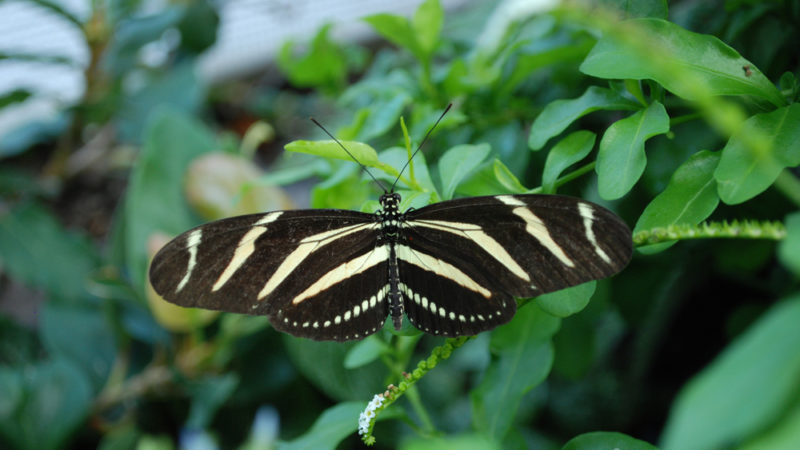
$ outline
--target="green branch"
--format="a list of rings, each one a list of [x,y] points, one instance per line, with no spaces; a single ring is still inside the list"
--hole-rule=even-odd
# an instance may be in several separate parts
[[[634,245],[641,246],[680,240],[714,238],[735,238],[780,240],[786,237],[786,228],[781,222],[760,221],[747,221],[719,222],[705,222],[698,225],[673,225],[637,232],[633,237]]]
[[[359,433],[362,437],[362,441],[367,445],[372,445],[376,442],[372,432],[378,414],[396,401],[429,371],[435,367],[439,362],[449,358],[453,350],[461,346],[475,336],[464,336],[449,339],[442,345],[433,349],[430,356],[426,359],[419,362],[416,369],[411,373],[405,375],[405,379],[396,386],[390,385],[384,393],[375,395],[372,400],[361,414],[359,420]]]

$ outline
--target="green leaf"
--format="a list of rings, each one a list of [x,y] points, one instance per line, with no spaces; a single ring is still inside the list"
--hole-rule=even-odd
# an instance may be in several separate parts
[[[443,10],[440,4],[439,0],[426,0],[419,6],[412,19],[411,24],[416,40],[420,49],[426,57],[426,59],[429,59],[439,41],[439,37],[443,22]]]
[[[292,441],[280,443],[277,448],[281,450],[300,450],[313,449],[318,450],[335,449],[342,440],[355,433],[358,427],[358,420],[360,413],[367,407],[367,402],[356,401],[341,403],[325,410],[306,433]],[[389,408],[377,417],[378,421],[398,416]]]
[[[282,47],[277,58],[278,67],[285,73],[292,84],[298,87],[315,87],[332,92],[343,87],[346,81],[347,71],[346,61],[343,50],[334,42],[328,36],[331,25],[327,24],[320,28],[311,43],[309,52],[303,56],[297,57],[293,55],[294,44],[288,40]]]
[[[540,150],[549,139],[559,134],[575,121],[585,115],[598,110],[640,110],[641,105],[609,89],[591,86],[579,98],[566,100],[557,100],[548,104],[534,122],[529,135],[528,146],[533,150]]]
[[[609,79],[652,79],[677,95],[688,100],[698,100],[717,95],[749,95],[762,98],[777,106],[785,105],[785,101],[772,82],[757,69],[754,64],[743,58],[732,48],[714,36],[695,33],[665,20],[650,18],[643,18],[622,22],[610,33],[603,36],[581,65],[580,70],[587,75]],[[745,66],[750,70],[750,76],[746,75]]]
[[[718,183],[720,197],[726,204],[737,204],[750,199],[764,191],[772,184],[783,169],[800,164],[800,104],[793,104],[768,113],[754,115],[746,121],[738,132],[731,137],[722,151],[722,156],[714,175]]]
[[[368,114],[365,118],[357,134],[358,139],[364,141],[381,136],[397,124],[400,117],[405,106],[412,102],[413,98],[405,92],[393,95],[389,98],[378,99],[372,102],[368,110]]]
[[[647,206],[642,213],[634,228],[633,233],[645,230],[679,224],[695,225],[708,218],[716,208],[719,202],[716,183],[713,176],[720,159],[720,154],[704,150],[693,155],[675,171],[664,191],[654,198]],[[670,247],[673,243],[665,243],[639,247],[639,251],[646,254],[656,253]]]
[[[375,14],[377,15],[366,16],[363,20],[370,24],[377,32],[396,45],[409,51],[420,61],[426,60],[426,54],[421,47],[408,20],[404,17],[390,14]]]
[[[658,134],[665,134],[669,129],[669,118],[662,104],[654,101],[649,107],[614,123],[606,130],[600,143],[597,159],[596,171],[598,175],[599,192],[602,199],[614,200],[622,197],[632,188],[641,176],[646,166],[645,141],[649,138]]]
[[[155,111],[146,129],[144,145],[131,175],[124,207],[124,233],[127,267],[136,286],[144,286],[148,262],[147,243],[152,233],[159,232],[176,235],[196,224],[196,220],[187,205],[184,195],[184,176],[189,163],[199,155],[216,149],[216,142],[213,135],[203,126],[182,113],[167,108]]]
[[[549,372],[553,361],[553,351],[550,339],[559,327],[560,320],[544,312],[535,305],[530,303],[519,310],[511,322],[495,330],[492,334],[491,347],[497,355],[496,360],[490,365],[481,383],[470,393],[473,415],[473,422],[476,429],[499,441],[505,436],[511,427],[520,402],[525,394],[544,380]]]
[[[90,274],[99,264],[99,259],[94,248],[86,237],[65,230],[51,214],[38,203],[24,202],[9,209],[0,211],[0,260],[4,270],[12,277],[32,287],[45,290],[51,298],[73,302],[87,297],[86,285]]]
[[[442,195],[442,200],[447,200],[452,199],[453,195],[460,183],[478,167],[488,156],[491,151],[489,144],[482,143],[477,145],[467,144],[456,145],[445,152],[440,159],[438,165],[440,175],[443,188]]]
[[[736,339],[719,357],[683,387],[672,409],[662,437],[662,448],[666,450],[691,448],[699,450],[720,448],[742,440],[770,427],[797,397],[797,381],[800,377],[800,329],[800,295],[796,295],[773,307],[743,334]]]
[[[352,369],[363,366],[376,360],[382,355],[391,351],[390,347],[382,340],[375,335],[372,335],[357,343],[348,351],[344,360],[344,367],[347,369]]]
[[[649,443],[634,438],[625,434],[614,432],[588,432],[580,435],[572,439],[563,446],[562,450],[606,450],[610,449],[631,450],[657,450],[657,447]]]
[[[578,313],[585,308],[595,291],[596,287],[596,280],[588,282],[550,293],[540,295],[536,300],[537,305],[544,311],[554,316],[562,318]]]
[[[786,238],[779,243],[778,250],[778,256],[783,265],[788,268],[797,275],[800,276],[800,212],[796,212],[787,216],[785,220],[786,232]]]
[[[494,176],[497,182],[505,188],[504,193],[526,193],[528,190],[502,161],[495,159],[492,165]],[[487,189],[485,193],[498,192],[494,190]]]
[[[403,440],[399,448],[401,450],[499,450],[503,447],[497,442],[484,435],[476,433],[466,433],[464,434],[452,435],[437,437],[419,437]]]
[[[380,167],[381,164],[378,158],[377,152],[369,145],[358,141],[340,141],[343,146],[351,153],[349,155],[335,140],[320,140],[316,141],[296,140],[285,145],[285,150],[293,152],[303,153],[328,158],[338,159],[353,162],[358,162],[369,167]]]
[[[800,403],[796,403],[789,412],[785,415],[781,421],[756,437],[738,448],[738,450],[759,450],[782,449],[791,449],[795,447],[800,440]]]
[[[5,441],[20,449],[36,449],[49,450],[69,447],[67,443],[70,437],[84,421],[91,405],[91,390],[88,382],[80,371],[65,360],[58,359],[52,361],[42,362],[24,369],[0,367],[0,433]]]
[[[595,143],[596,135],[590,131],[581,130],[570,134],[563,139],[551,149],[547,156],[542,176],[542,183],[543,193],[552,194],[556,192],[555,182],[564,170],[573,164],[579,162],[590,153]]]

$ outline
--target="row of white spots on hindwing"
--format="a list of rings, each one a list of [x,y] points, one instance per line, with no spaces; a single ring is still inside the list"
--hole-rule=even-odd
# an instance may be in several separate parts
[[[565,265],[571,268],[575,266],[573,261],[565,254],[563,250],[553,239],[543,221],[530,210],[525,203],[512,196],[506,195],[494,197],[506,205],[514,207],[511,212],[524,220],[526,224],[526,231],[536,239]]]
[[[389,288],[388,285],[381,288],[377,293],[366,299],[354,305],[353,308],[341,314],[336,315],[334,318],[322,321],[306,321],[301,323],[297,321],[292,321],[287,317],[284,316],[283,320],[284,324],[293,328],[306,328],[323,329],[344,324],[356,318],[374,308],[382,303],[386,297]],[[377,327],[373,326],[371,329],[367,329],[360,333],[354,333],[352,339],[359,339],[377,331]],[[342,338],[348,341],[351,336],[347,335]]]
[[[488,299],[492,296],[491,291],[482,286],[468,275],[456,267],[440,259],[404,245],[396,245],[396,254],[397,258],[427,271],[431,271],[438,276],[448,279],[461,286],[477,293]]]
[[[372,223],[352,225],[328,231],[307,237],[300,241],[298,247],[283,260],[279,266],[271,276],[257,296],[258,300],[262,300],[274,291],[278,286],[285,279],[310,255],[315,251],[330,243],[347,235],[376,226],[377,225]]]
[[[468,315],[462,314],[457,314],[453,311],[448,311],[443,307],[430,300],[426,297],[414,291],[406,284],[400,282],[399,288],[409,301],[412,301],[422,308],[423,311],[428,311],[433,318],[437,316],[442,319],[448,319],[454,322],[469,323],[482,322],[493,319],[495,315],[499,318],[503,314],[499,310],[492,314],[485,316],[481,314],[472,314]],[[434,328],[433,330],[426,326],[421,330],[435,334],[440,334],[439,330]]]
[[[527,282],[531,281],[530,276],[496,240],[487,234],[477,225],[457,222],[434,220],[417,220],[406,222],[410,226],[419,226],[451,233],[463,235],[483,249],[485,253],[494,258],[513,274]]]
[[[240,240],[228,264],[212,287],[212,291],[217,291],[224,286],[231,277],[244,265],[247,260],[255,251],[255,242],[257,238],[267,231],[266,225],[277,220],[283,213],[280,211],[267,214],[255,222],[250,230],[248,230]]]
[[[593,228],[594,218],[594,211],[591,205],[582,202],[578,204],[579,214],[582,216],[587,240],[593,245],[596,254],[602,258],[607,264],[611,264],[611,259],[607,253],[602,249],[597,241]]]
[[[202,229],[199,228],[192,231],[188,236],[186,242],[186,248],[189,253],[189,258],[185,274],[177,286],[176,291],[177,292],[181,291],[188,282],[197,263],[197,257],[198,247],[202,239]]]

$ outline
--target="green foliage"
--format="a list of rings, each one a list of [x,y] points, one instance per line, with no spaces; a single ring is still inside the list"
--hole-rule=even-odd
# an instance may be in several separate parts
[[[647,205],[633,230],[634,234],[639,231],[679,224],[695,225],[709,217],[718,206],[719,198],[713,176],[720,159],[719,154],[708,151],[700,151],[693,155],[675,171],[666,188]],[[640,247],[639,251],[643,253],[653,253],[668,248],[672,244],[660,244],[660,245]]]
[[[208,91],[195,74],[195,58],[216,41],[218,16],[208,0],[172,4],[159,11],[141,11],[139,2],[97,2],[86,23],[53,2],[30,0],[77,27],[90,48],[86,97],[50,123],[29,123],[0,139],[0,267],[9,292],[21,291],[37,315],[26,323],[0,312],[0,448],[59,448],[92,444],[101,448],[332,448],[356,445],[362,411],[368,432],[360,437],[385,448],[655,448],[641,437],[669,448],[793,448],[800,442],[798,323],[800,316],[800,111],[796,61],[789,58],[800,39],[791,19],[800,2],[728,2],[725,9],[691,2],[669,11],[665,0],[604,0],[587,9],[573,2],[549,11],[536,2],[479,2],[460,13],[446,12],[437,0],[425,0],[411,17],[382,13],[363,18],[385,45],[368,57],[360,46],[332,41],[329,24],[319,30],[301,55],[287,42],[276,60],[294,90],[235,84]],[[314,179],[308,200],[312,207],[374,211],[381,188],[372,178],[402,194],[401,208],[417,208],[454,197],[519,193],[564,193],[603,203],[633,225],[637,256],[619,276],[520,301],[512,322],[476,337],[441,341],[407,325],[397,333],[391,326],[358,343],[321,343],[277,335],[264,318],[170,309],[147,286],[148,259],[168,238],[237,205],[255,213],[276,203],[241,200],[254,190]],[[79,192],[95,178],[126,181],[124,196],[100,232],[80,219],[93,212]],[[248,112],[241,122],[260,121],[242,138],[207,123],[233,106]],[[238,159],[243,171],[195,172],[192,166],[211,152]],[[292,140],[264,176],[251,162],[274,138]],[[312,127],[298,131],[295,118],[318,115],[349,152]],[[3,54],[2,59],[71,65],[75,62],[51,55]],[[143,47],[171,44],[168,60],[155,63],[142,60]],[[17,91],[0,95],[0,110],[31,100],[31,92]],[[449,102],[454,105],[413,160],[408,161]],[[367,412],[364,406],[377,395],[380,405]],[[103,194],[116,202],[117,189]]]
[[[786,409],[797,403],[797,381],[800,376],[800,355],[796,350],[800,342],[800,329],[796,326],[800,318],[800,296],[796,295],[776,305],[745,333],[734,342],[713,362],[683,388],[674,405],[663,436],[663,449],[679,449],[689,447],[700,449],[718,448],[732,442],[739,442],[756,432],[775,425],[786,418]],[[764,355],[782,355],[778,357],[764,358]]]

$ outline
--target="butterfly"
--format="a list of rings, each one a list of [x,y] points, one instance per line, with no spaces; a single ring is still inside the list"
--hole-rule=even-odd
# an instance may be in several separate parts
[[[274,328],[292,335],[317,340],[360,340],[380,330],[389,316],[395,329],[401,329],[404,315],[418,329],[434,335],[452,337],[476,334],[510,321],[517,309],[515,298],[532,297],[616,274],[626,266],[633,252],[630,228],[614,212],[593,203],[568,196],[528,194],[460,198],[400,212],[401,196],[392,189],[380,196],[380,208],[373,214],[339,209],[321,209],[278,211],[227,218],[196,227],[176,237],[155,255],[148,274],[155,290],[168,301],[183,306],[267,316]]]

